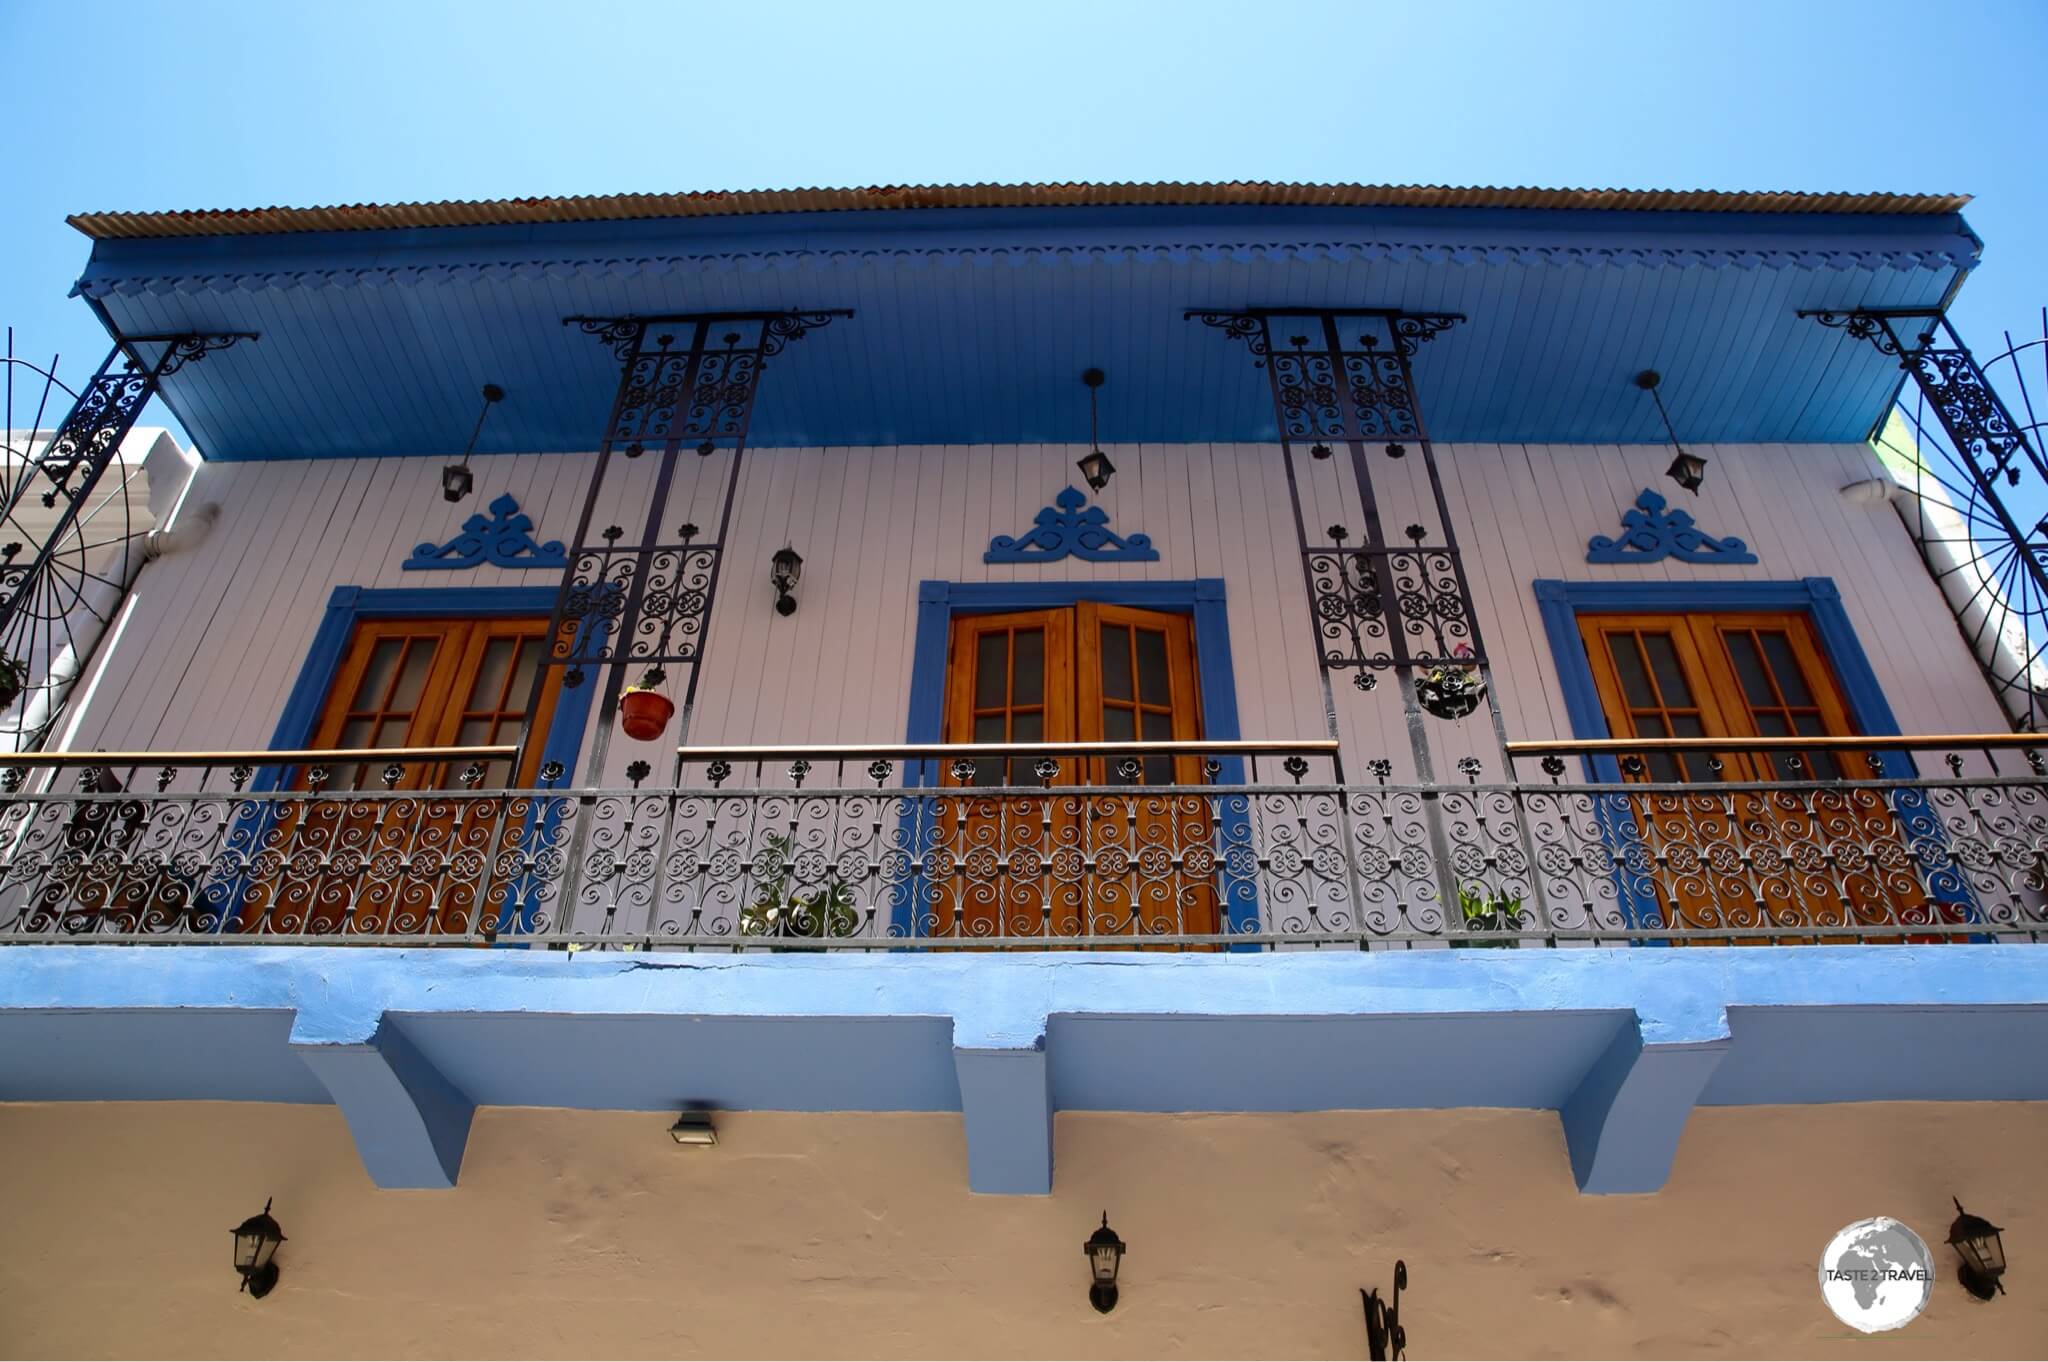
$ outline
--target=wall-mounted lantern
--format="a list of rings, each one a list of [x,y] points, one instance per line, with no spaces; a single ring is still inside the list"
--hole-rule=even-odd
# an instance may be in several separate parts
[[[1656,370],[1643,370],[1635,377],[1635,384],[1652,396],[1676,454],[1666,474],[1695,496],[1703,482],[1706,460],[1683,449],[1677,439],[1659,392],[1661,377]]]
[[[688,1109],[681,1112],[675,1122],[669,1129],[670,1136],[677,1145],[707,1147],[717,1145],[717,1134],[710,1112],[700,1109]]]
[[[800,579],[803,560],[793,547],[788,545],[774,554],[771,563],[770,580],[777,594],[775,606],[778,613],[784,616],[792,615],[797,607],[794,591]]]
[[[483,405],[460,463],[445,465],[442,471],[442,484],[444,499],[452,503],[461,501],[473,489],[473,476],[468,466],[476,443],[491,407],[505,397],[504,389],[494,384],[485,384],[481,391]]]
[[[1076,462],[1089,488],[1098,492],[1105,488],[1117,469],[1099,446],[1097,411],[1097,393],[1106,379],[1102,370],[1089,367],[1082,376],[1082,381],[1089,391],[1091,431],[1091,452]]]
[[[627,687],[620,695],[618,706],[619,727],[626,736],[637,741],[652,741],[658,739],[666,729],[676,709],[673,701],[658,689],[667,678],[662,668],[654,667],[648,670],[637,684]]]
[[[1121,1260],[1127,1246],[1108,1225],[1105,1210],[1101,1225],[1084,1244],[1084,1253],[1089,1260],[1091,1275],[1089,1300],[1097,1311],[1105,1314],[1114,1309],[1118,1299],[1117,1281]]]
[[[1958,1213],[1946,1241],[1956,1249],[1962,1261],[1958,1274],[1960,1283],[1979,1299],[1989,1300],[1996,1294],[2004,1294],[2002,1278],[2006,1265],[2002,1242],[2002,1230],[1981,1217],[1965,1212],[1958,1199],[1952,1198]]]
[[[241,1279],[241,1289],[257,1299],[264,1297],[274,1288],[280,1271],[273,1260],[276,1249],[286,1240],[278,1223],[270,1214],[271,1200],[267,1198],[263,1212],[248,1218],[234,1229],[234,1265]]]

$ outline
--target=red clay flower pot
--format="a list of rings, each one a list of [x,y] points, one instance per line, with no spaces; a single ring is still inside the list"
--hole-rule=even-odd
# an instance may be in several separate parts
[[[640,741],[654,741],[662,735],[675,711],[675,705],[668,697],[657,691],[629,688],[621,694],[619,709],[619,727],[627,737]]]

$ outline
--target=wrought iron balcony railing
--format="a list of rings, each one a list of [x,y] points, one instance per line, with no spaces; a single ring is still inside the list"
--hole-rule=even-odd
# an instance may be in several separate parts
[[[1508,744],[1509,770],[1492,777],[1468,757],[1459,784],[1398,784],[1387,760],[1348,778],[1334,742],[682,748],[664,781],[636,762],[627,788],[591,789],[490,789],[512,748],[12,755],[0,765],[0,942],[457,945],[724,950],[1194,949],[1492,947],[1672,942],[2038,940],[2048,936],[2048,746],[2031,734],[1934,738],[1686,740]]]

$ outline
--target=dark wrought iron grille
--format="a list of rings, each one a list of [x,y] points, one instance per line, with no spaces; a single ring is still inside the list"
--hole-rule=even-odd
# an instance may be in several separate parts
[[[1418,347],[1462,320],[1458,315],[1363,311],[1290,312],[1257,310],[1188,314],[1244,343],[1269,377],[1319,644],[1320,664],[1326,669],[1354,669],[1353,685],[1372,690],[1378,670],[1454,665],[1484,667],[1485,659],[1461,562],[1415,392],[1409,361]],[[1407,548],[1389,540],[1368,466],[1368,446],[1402,456],[1409,441],[1417,446],[1426,465],[1444,543],[1431,546],[1421,525],[1402,529]],[[1336,524],[1323,531],[1328,544],[1312,543],[1301,503],[1295,460],[1305,447],[1326,458],[1339,443],[1349,455],[1364,518],[1361,543],[1351,548],[1352,530]]]
[[[106,564],[84,561],[90,557],[78,532],[79,516],[108,468],[118,457],[120,445],[163,379],[213,353],[255,336],[245,333],[128,336],[119,340],[74,402],[47,445],[20,468],[0,469],[0,654],[25,662],[34,659],[47,664],[67,612],[76,607],[85,576]],[[24,510],[34,503],[59,510],[56,519],[37,534],[26,530]]]
[[[551,663],[567,667],[564,684],[582,684],[587,667],[691,665],[699,661],[748,427],[763,369],[789,343],[849,312],[823,311],[806,313],[730,314],[661,318],[568,319],[607,345],[621,363],[621,380],[605,431],[555,615]],[[732,453],[719,524],[709,540],[694,523],[668,528],[665,518],[677,461],[686,454],[705,458],[722,450]],[[592,522],[613,457],[635,460],[652,455],[661,461],[645,524],[637,537],[615,524],[592,533]],[[606,707],[614,703],[623,678],[609,671]]]
[[[1164,745],[1202,753],[1203,782],[1185,786],[1051,785],[1078,747],[685,749],[675,785],[650,786],[644,762],[624,789],[554,789],[484,790],[483,767],[510,748],[407,752],[19,757],[0,769],[0,941],[462,945],[512,940],[557,948],[839,950],[1535,947],[1571,943],[2048,940],[2048,779],[2042,751],[1991,738],[1890,739],[1881,751],[1846,746],[1887,774],[1864,780],[1815,780],[1790,755],[1773,753],[1790,779],[1681,785],[1643,781],[1641,755],[1621,751],[1618,780],[1565,780],[1566,756],[1604,745],[1516,744],[1511,758],[1532,774],[1437,785],[1391,783],[1391,762],[1369,762],[1365,783],[1347,782],[1330,743]],[[982,761],[1035,772],[1037,784],[968,786]],[[910,765],[953,762],[955,786],[903,785]],[[1108,775],[1154,748],[1112,744],[1096,747]],[[1905,776],[1907,748],[1945,775]],[[1247,763],[1244,784],[1217,783],[1226,759]]]
[[[1941,311],[1928,309],[1804,311],[1800,313],[1895,358],[1917,386],[1919,402],[1898,404],[1912,433],[1903,454],[1910,464],[1902,489],[1912,494],[1911,509],[1898,503],[1900,514],[1948,601],[1994,693],[2018,729],[2038,731],[2048,724],[2048,522],[2037,513],[2048,497],[2048,465],[2038,441],[2040,422],[2018,361],[2023,347],[2011,345],[1992,364],[2004,363],[2019,398],[2029,406],[2030,425],[2017,421],[1976,359]],[[2016,512],[2014,506],[2036,506],[2032,516]]]

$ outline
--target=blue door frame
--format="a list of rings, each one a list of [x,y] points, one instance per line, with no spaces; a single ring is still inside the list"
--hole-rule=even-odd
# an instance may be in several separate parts
[[[1578,623],[1580,611],[1663,613],[1764,611],[1801,612],[1809,619],[1840,687],[1851,719],[1863,735],[1899,736],[1900,728],[1842,604],[1838,588],[1830,577],[1810,577],[1793,580],[1702,582],[1572,582],[1542,578],[1533,584],[1575,739],[1611,738]],[[1646,884],[1629,884],[1622,872],[1622,844],[1632,837],[1633,820],[1623,795],[1599,813],[1601,827],[1616,856],[1616,880],[1622,906],[1632,925],[1652,919],[1657,911],[1654,890]],[[1943,844],[1939,822],[1921,793],[1903,790],[1891,796],[1892,811],[1911,842],[1922,837]],[[1960,876],[1948,867],[1921,865],[1929,898],[1976,913],[1974,900]],[[1615,757],[1583,757],[1585,778],[1602,783],[1620,783],[1621,773]],[[1886,770],[1909,780],[1918,773],[1910,753],[1872,748],[1882,754]]]
[[[346,584],[335,588],[273,732],[271,750],[303,749],[312,737],[326,699],[359,622],[367,620],[540,616],[551,614],[558,592],[553,587],[478,587],[366,588]],[[596,686],[562,689],[541,755],[541,765],[559,761],[564,774],[559,787],[571,787]],[[531,844],[546,843],[561,814],[550,804],[538,804],[528,820]],[[274,812],[247,816],[229,835],[257,847],[276,816]],[[289,786],[292,771],[275,767],[261,770],[249,785],[252,796]],[[218,931],[234,931],[247,890],[246,880],[233,886]],[[530,920],[535,907],[530,895],[521,897],[522,927]],[[603,631],[606,623],[599,618],[592,627]]]
[[[970,583],[927,580],[920,584],[906,738],[911,743],[943,742],[946,665],[953,616],[1070,607],[1085,601],[1181,613],[1191,615],[1203,736],[1224,742],[1241,738],[1223,579],[1201,578],[1169,581],[1089,581]],[[1232,934],[1257,930],[1258,915],[1253,877],[1233,874],[1219,857],[1224,925]],[[1251,845],[1248,811],[1242,800],[1220,798],[1218,818],[1226,848]],[[913,881],[892,902],[892,935],[915,935],[914,903],[918,886]],[[912,763],[906,771],[907,788],[937,786],[939,773],[928,763]],[[916,802],[905,813],[901,824],[905,844],[921,855],[917,827],[929,821],[917,815]],[[1218,784],[1241,784],[1245,778],[1242,758],[1221,759]]]

